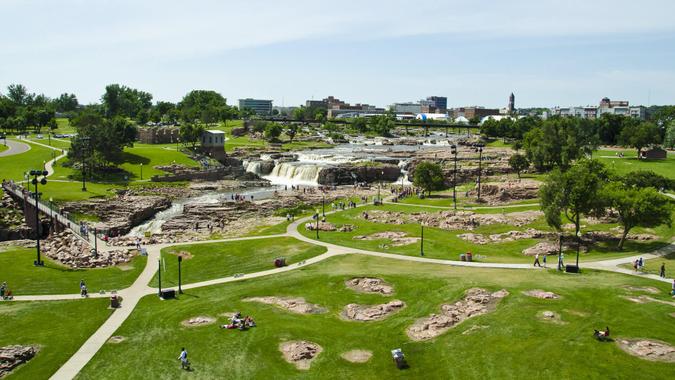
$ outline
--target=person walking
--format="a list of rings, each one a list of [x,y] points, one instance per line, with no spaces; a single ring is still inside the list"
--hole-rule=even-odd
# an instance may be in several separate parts
[[[543,265],[545,269],[547,266],[547,256],[545,253],[542,259],[543,261]]]
[[[187,357],[187,350],[183,347],[181,350],[181,352],[178,358],[181,362],[181,369],[183,369],[185,370],[189,369],[189,363]]]
[[[662,263],[661,267],[660,268],[660,277],[662,278],[666,278],[665,269],[665,263]]]
[[[533,266],[538,267],[536,266],[541,267],[541,265],[539,259],[539,253],[536,253],[535,255],[535,259],[533,265]]]
[[[643,258],[641,257],[639,257],[638,262],[638,269],[641,270],[643,269],[644,263]]]

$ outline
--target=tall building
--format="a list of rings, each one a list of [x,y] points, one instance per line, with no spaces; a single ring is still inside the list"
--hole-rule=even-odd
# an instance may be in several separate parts
[[[239,99],[239,109],[242,110],[246,108],[254,111],[258,115],[271,115],[273,107],[272,104],[272,100],[267,100],[247,98],[245,99]]]
[[[445,113],[447,110],[447,97],[437,96],[430,96],[426,98],[427,101],[429,106],[433,107],[437,113]]]
[[[508,106],[508,108],[507,109],[509,114],[513,114],[515,111],[515,96],[512,92],[509,97]]]
[[[418,114],[422,112],[422,106],[420,103],[408,102],[404,102],[402,103],[395,103],[390,106],[390,109],[394,112],[398,114]]]

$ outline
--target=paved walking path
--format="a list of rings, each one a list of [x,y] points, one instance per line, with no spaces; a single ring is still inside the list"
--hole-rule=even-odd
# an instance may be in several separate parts
[[[420,256],[410,256],[372,251],[342,246],[306,237],[297,230],[305,223],[311,221],[311,216],[296,220],[288,225],[286,233],[276,235],[247,237],[180,243],[169,243],[146,246],[148,258],[145,268],[131,286],[118,292],[122,299],[121,307],[115,310],[111,315],[65,364],[58,369],[50,379],[72,379],[78,374],[130,315],[142,297],[157,293],[159,289],[148,286],[158,269],[157,263],[162,248],[183,244],[201,244],[277,238],[288,236],[311,244],[327,247],[325,253],[289,266],[252,273],[230,276],[183,285],[183,289],[192,289],[279,274],[317,263],[335,256],[350,254],[358,254],[384,258],[422,263],[469,267],[511,269],[546,270],[539,268],[535,268],[529,264],[468,262],[427,258]],[[618,265],[632,262],[636,256],[610,260],[584,263],[584,267],[588,268],[635,275],[664,282],[673,281],[646,274],[637,274],[630,270],[618,267]],[[16,296],[15,301],[42,301],[72,299],[80,299],[79,294],[56,295]],[[645,259],[655,258],[675,250],[675,242],[650,254],[640,255]],[[91,294],[92,298],[110,297],[109,294]],[[118,247],[101,245],[101,250],[114,249]],[[511,207],[522,207],[528,205],[514,205]],[[339,212],[339,210],[325,213],[329,214]]]
[[[31,149],[29,145],[22,142],[17,142],[19,141],[7,139],[6,142],[8,149],[4,151],[0,152],[0,157],[10,156],[23,153]]]
[[[519,204],[499,206],[458,206],[456,210],[462,211],[466,211],[486,209],[508,209],[525,207],[538,206],[540,203],[530,203],[526,204]],[[393,205],[397,205],[413,207],[430,208],[448,210],[454,209],[454,206],[446,206],[424,205],[397,202],[387,201],[383,201],[384,204]]]

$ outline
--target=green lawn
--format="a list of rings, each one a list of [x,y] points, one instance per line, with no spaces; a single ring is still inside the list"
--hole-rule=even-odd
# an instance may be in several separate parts
[[[120,185],[113,184],[85,182],[87,191],[82,191],[82,182],[76,181],[66,182],[48,181],[48,184],[38,187],[43,194],[41,199],[48,202],[51,197],[54,203],[59,203],[71,201],[85,200],[95,197],[109,197],[113,195],[113,190],[121,188]],[[58,178],[57,174],[59,173],[58,168],[54,177]]]
[[[58,118],[56,119],[57,125],[57,129],[53,131],[53,133],[60,134],[71,134],[76,132],[74,126],[73,128],[70,124],[69,119],[65,118]]]
[[[24,172],[25,172],[35,169],[43,169],[43,163],[52,159],[53,151],[54,150],[33,144],[28,144],[32,149],[20,154],[0,157],[0,177],[6,179],[13,179],[16,181],[23,180]]]
[[[2,152],[9,149],[6,145],[2,144],[0,144],[0,152]]]
[[[660,258],[657,258],[646,260],[645,259],[644,272],[659,275],[660,273],[661,264],[665,264],[666,268],[666,277],[672,278],[675,271],[675,253],[670,253]],[[622,267],[629,269],[633,268],[632,264],[623,264]]]
[[[177,151],[175,144],[147,144],[135,143],[133,147],[126,148],[123,157],[124,163],[119,167],[131,174],[130,180],[141,180],[141,164],[143,165],[142,169],[143,173],[142,179],[147,180],[152,176],[165,174],[165,172],[155,169],[154,166],[159,166],[170,165],[174,163],[184,165],[190,167],[196,167],[200,165],[181,152]]]
[[[184,284],[229,276],[240,273],[251,273],[274,268],[273,262],[276,257],[284,256],[288,265],[311,258],[325,252],[326,248],[313,245],[288,237],[264,239],[223,243],[200,244],[177,246],[163,249],[162,252],[166,270],[162,272],[162,286],[177,286],[177,252],[186,251],[192,253],[192,258],[184,260],[182,264],[182,280]],[[157,275],[151,282],[152,286],[157,286]]]
[[[39,345],[39,351],[35,357],[26,364],[17,368],[8,379],[47,379],[76,352],[89,336],[108,318],[111,313],[107,308],[107,299],[89,299],[87,300],[40,302],[0,302],[0,346],[20,344],[29,345]]]
[[[424,253],[426,257],[442,259],[458,260],[461,253],[469,252],[482,256],[478,261],[493,262],[529,262],[533,258],[522,255],[521,251],[541,241],[537,239],[526,239],[481,245],[471,243],[456,236],[468,232],[484,234],[488,235],[532,228],[547,231],[551,231],[542,217],[532,223],[519,227],[503,224],[499,224],[480,226],[472,231],[456,230],[450,231],[438,228],[424,227]],[[384,231],[404,232],[410,237],[421,238],[421,229],[419,224],[386,225],[364,220],[361,216],[362,212],[375,209],[408,213],[420,212],[435,213],[443,211],[419,207],[388,204],[379,207],[371,206],[350,210],[327,216],[327,221],[337,225],[350,224],[356,227],[352,232],[320,232],[320,240],[335,244],[374,251],[415,256],[420,256],[420,242],[397,247],[391,246],[386,248],[382,245],[390,245],[390,239],[370,240],[354,240],[353,236],[371,234]],[[660,241],[646,242],[627,241],[623,251],[618,251],[613,244],[603,243],[593,246],[589,252],[581,255],[581,260],[599,260],[627,256],[660,248],[673,236],[673,228],[661,226],[651,230],[635,229],[634,233],[651,232],[661,237]],[[584,226],[583,232],[595,230],[602,231],[617,226],[614,224]],[[537,206],[524,206],[519,208],[503,209],[507,213],[537,209]],[[302,224],[298,230],[307,237],[314,239],[317,233],[309,231]],[[501,214],[500,209],[481,209],[474,212]],[[577,252],[567,251],[567,260]]]
[[[624,158],[619,158],[615,156],[618,150],[599,150],[594,153],[594,157],[603,162],[610,168],[614,170],[618,174],[624,175],[632,171],[643,170],[649,170],[675,180],[675,152],[669,152],[666,160],[639,160],[636,158],[637,154],[636,150],[620,150],[624,153]]]
[[[142,271],[145,266],[146,258],[139,256],[135,258],[129,263],[115,267],[96,269],[74,269],[63,266],[43,256],[45,267],[34,267],[33,262],[36,258],[36,249],[18,248],[0,252],[0,281],[6,281],[9,287],[15,295],[60,294],[74,294],[79,293],[79,281],[84,279],[90,292],[94,293],[103,290],[109,291],[125,288],[131,285]]]
[[[273,276],[187,291],[179,300],[161,301],[155,296],[144,297],[132,314],[115,333],[128,339],[119,344],[106,344],[80,374],[79,379],[171,378],[185,377],[231,379],[275,378],[368,379],[418,378],[431,379],[500,379],[532,378],[541,379],[674,378],[675,367],[671,364],[646,361],[626,354],[613,343],[601,343],[592,338],[593,329],[609,325],[616,337],[659,339],[675,346],[675,331],[671,328],[673,307],[657,303],[635,304],[621,297],[630,294],[623,286],[656,286],[664,292],[658,298],[667,299],[668,285],[623,275],[588,271],[580,276],[560,274],[553,271],[525,271],[465,268],[406,262],[353,255],[330,258],[319,264]],[[493,312],[470,319],[432,340],[414,343],[405,335],[405,329],[417,319],[438,312],[441,304],[456,302],[470,287],[482,287],[490,290],[507,289],[510,293]],[[346,321],[338,316],[347,303],[376,304],[399,298],[407,304],[406,308],[383,321],[362,323]],[[277,347],[283,340],[302,340],[318,343],[324,349],[307,371],[301,371],[284,361]],[[290,313],[270,305],[241,301],[250,296],[297,296],[328,308],[325,314],[305,315]],[[344,287],[344,281],[356,276],[381,277],[395,286],[395,295],[389,297],[356,293]],[[228,319],[220,314],[234,311],[253,316],[259,326],[246,332],[218,329]],[[367,364],[347,363],[339,354],[352,349],[371,350],[374,355]],[[181,321],[200,315],[217,317],[217,324],[191,328],[181,327]],[[523,295],[522,291],[541,288],[561,294],[560,300],[540,300]],[[390,351],[401,347],[411,368],[401,371],[392,364]],[[188,374],[181,372],[177,357],[181,347],[187,348],[194,371]],[[564,325],[539,321],[536,314],[548,309],[560,314]],[[486,327],[465,333],[474,326]]]

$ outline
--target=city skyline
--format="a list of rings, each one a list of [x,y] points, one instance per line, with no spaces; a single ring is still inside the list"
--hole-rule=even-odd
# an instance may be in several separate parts
[[[6,20],[0,28],[5,57],[0,62],[0,93],[11,83],[22,83],[32,91],[54,97],[64,92],[75,93],[82,104],[98,102],[106,84],[119,83],[152,93],[155,100],[177,101],[193,88],[219,91],[234,106],[240,98],[272,99],[275,106],[291,106],[332,95],[351,103],[365,103],[381,106],[438,95],[448,97],[448,107],[476,105],[505,108],[510,92],[517,94],[516,107],[592,106],[605,96],[639,105],[669,104],[675,99],[675,74],[671,66],[675,56],[675,28],[669,16],[675,9],[675,4],[663,1],[630,2],[626,1],[568,2],[561,4],[519,1],[497,4],[456,1],[445,4],[438,2],[419,4],[401,1],[360,4],[347,1],[337,8],[303,1],[283,4],[198,2],[187,7],[177,2],[98,2],[96,8],[83,1],[39,2],[6,1],[0,7]]]

